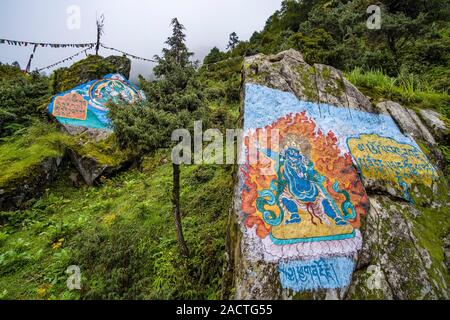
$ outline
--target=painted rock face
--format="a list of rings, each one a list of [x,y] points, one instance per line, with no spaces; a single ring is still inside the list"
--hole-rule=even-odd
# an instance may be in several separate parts
[[[89,96],[92,102],[93,107],[103,111],[107,111],[106,103],[110,102],[117,103],[121,100],[123,100],[131,104],[135,103],[141,100],[143,96],[139,90],[125,81],[118,79],[102,79],[92,84],[89,91]]]
[[[359,110],[349,110],[331,105],[300,100],[292,94],[247,82],[244,111],[244,143],[241,150],[244,160],[240,167],[240,208],[239,215],[245,231],[243,243],[248,244],[246,253],[250,258],[277,265],[282,287],[298,292],[319,289],[334,289],[349,285],[355,265],[354,257],[361,248],[360,218],[368,213],[370,205],[361,178],[386,181],[399,190],[406,200],[410,200],[408,193],[411,184],[420,180],[430,185],[437,176],[436,171],[415,142],[400,131],[391,117],[381,114],[374,114]],[[320,112],[321,106],[328,111],[324,114]]]
[[[109,74],[102,79],[88,82],[73,89],[56,95],[48,106],[48,112],[54,116],[61,123],[65,125],[76,126],[98,129],[110,129],[110,121],[107,116],[108,112],[107,103],[117,103],[121,101],[131,104],[137,103],[143,101],[145,97],[144,93],[136,86],[131,83],[119,74]]]

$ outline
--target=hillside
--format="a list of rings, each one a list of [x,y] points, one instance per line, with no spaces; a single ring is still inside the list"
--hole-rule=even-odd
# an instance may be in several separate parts
[[[140,79],[136,87],[125,79],[120,82],[143,93],[133,104],[117,99],[99,108],[107,115],[105,129],[66,124],[49,107],[59,95],[117,77],[129,78],[131,61],[125,57],[89,56],[69,67],[55,70],[49,78],[36,73],[26,74],[14,66],[0,65],[0,299],[417,299],[449,299],[450,273],[450,196],[450,72],[450,1],[379,1],[385,17],[381,30],[366,29],[368,0],[329,1],[283,1],[280,9],[267,19],[266,26],[247,41],[235,42],[226,53],[214,47],[199,67],[191,61],[182,26],[172,20],[173,33],[156,62],[154,81]],[[226,129],[242,128],[246,139],[234,142],[237,150],[249,150],[254,133],[273,127],[282,131],[281,145],[257,151],[266,161],[261,167],[247,162],[236,164],[173,164],[171,135],[174,129],[185,128],[194,137],[194,121],[202,120],[203,130],[216,129],[225,137]],[[335,284],[296,279],[298,271],[325,261],[335,269]],[[69,265],[81,269],[81,290],[71,290],[67,285]],[[267,176],[259,171],[272,162],[275,152],[285,161]],[[313,196],[302,198],[304,184],[317,191]]]

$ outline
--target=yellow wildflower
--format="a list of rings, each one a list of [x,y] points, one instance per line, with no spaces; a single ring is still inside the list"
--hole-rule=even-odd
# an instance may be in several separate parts
[[[53,286],[50,284],[45,284],[43,285],[37,289],[37,292],[40,297],[44,297],[48,292],[48,290]]]
[[[56,242],[52,244],[52,248],[55,250],[60,249],[62,246],[65,240],[66,239],[62,238],[60,239]]]
[[[45,287],[39,287],[37,291],[40,296],[46,295],[45,294],[47,290],[47,288]]]
[[[116,214],[109,214],[107,215],[103,218],[103,222],[108,225],[110,225],[115,221],[117,217]]]

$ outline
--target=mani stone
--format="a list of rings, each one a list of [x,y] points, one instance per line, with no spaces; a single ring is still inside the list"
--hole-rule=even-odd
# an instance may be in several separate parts
[[[389,192],[389,183],[376,190],[366,186],[370,204],[367,214],[362,218],[364,226],[360,230],[362,234],[362,248],[358,249],[353,257],[356,261],[356,268],[349,286],[336,289],[296,292],[283,288],[276,263],[264,260],[267,251],[253,250],[255,239],[245,235],[244,217],[240,214],[242,206],[240,185],[242,181],[238,180],[235,187],[233,208],[228,227],[226,262],[222,297],[242,299],[417,299],[449,299],[449,290],[444,276],[450,260],[449,240],[443,248],[446,254],[438,264],[430,263],[432,254],[422,244],[416,233],[420,234],[412,218],[424,214],[420,206],[405,202],[400,196]],[[301,53],[291,49],[274,55],[265,55],[261,54],[244,58],[243,79],[245,84],[256,84],[291,93],[301,100],[319,103],[326,103],[343,108],[354,109],[376,114],[383,113],[393,118],[403,133],[422,140],[432,146],[436,141],[424,124],[428,125],[432,133],[436,130],[445,131],[443,123],[438,114],[430,110],[420,112],[421,120],[415,112],[391,101],[385,101],[374,107],[369,99],[343,77],[340,71],[330,66],[306,63]],[[439,205],[446,205],[440,201]]]

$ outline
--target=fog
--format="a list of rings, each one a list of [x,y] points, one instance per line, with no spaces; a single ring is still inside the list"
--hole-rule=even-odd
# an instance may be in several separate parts
[[[170,20],[176,16],[186,28],[188,48],[196,54],[196,58],[201,60],[214,45],[225,50],[230,32],[236,32],[241,40],[248,40],[254,31],[262,29],[268,17],[280,7],[281,0],[121,0],[0,0],[0,38],[23,41],[57,43],[88,43],[96,41],[96,17],[105,14],[105,33],[102,38],[102,43],[138,56],[151,59],[154,55],[160,53],[166,39],[171,33]],[[50,65],[83,50],[75,48],[44,48],[38,47],[32,64],[32,70]],[[33,47],[23,47],[0,44],[0,62],[6,63],[18,62],[25,69]],[[147,62],[132,60],[132,79],[135,79],[139,73],[148,78],[151,74],[152,64]],[[73,20],[74,12],[68,13],[68,8],[74,5],[79,9],[80,23],[74,28]],[[117,54],[101,48],[100,55],[105,56]],[[85,56],[81,55],[72,61],[60,65],[57,67],[67,66]],[[46,71],[50,73],[53,69]]]

